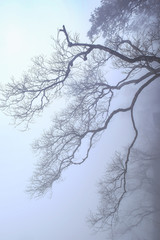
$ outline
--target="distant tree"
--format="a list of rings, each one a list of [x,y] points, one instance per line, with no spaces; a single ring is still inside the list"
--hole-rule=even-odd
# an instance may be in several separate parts
[[[129,231],[131,236],[134,232],[134,229],[138,227],[138,231],[140,229],[141,239],[145,239],[145,234],[149,235],[149,231],[142,232],[142,228],[150,227],[151,226],[154,218],[154,226],[159,225],[158,219],[157,217],[160,213],[160,209],[159,204],[155,204],[154,199],[159,199],[160,195],[159,183],[156,179],[154,175],[154,169],[157,164],[159,160],[159,154],[155,153],[150,155],[149,153],[145,153],[137,149],[132,148],[130,156],[130,160],[128,164],[127,181],[124,177],[124,173],[127,167],[124,165],[126,157],[126,153],[122,154],[116,152],[112,162],[107,168],[103,178],[99,183],[98,189],[99,189],[100,200],[99,205],[95,214],[91,213],[88,220],[92,227],[96,230],[108,230],[111,234],[111,236],[122,235],[128,234]],[[123,204],[121,204],[121,200],[124,196],[125,193],[126,195],[123,200]],[[126,183],[127,189],[124,189],[124,182]],[[148,236],[150,240],[150,238],[154,239],[153,233],[152,236]],[[136,234],[138,237],[138,232]],[[154,231],[156,233],[155,228]]]
[[[101,4],[99,8],[98,6],[91,15],[90,21],[92,25],[88,33],[88,37],[92,38],[98,34],[102,33],[104,38],[107,40],[114,39],[117,35],[121,35],[122,37],[127,34],[134,34],[138,32],[142,34],[145,28],[149,31],[154,31],[159,25],[160,15],[159,11],[160,7],[159,4],[159,0],[101,0]]]
[[[131,122],[135,134],[127,149],[127,153],[123,159],[123,170],[120,179],[117,174],[117,182],[119,179],[121,186],[121,190],[117,196],[116,205],[110,213],[114,218],[116,212],[118,213],[119,208],[127,192],[127,176],[129,165],[131,151],[138,137],[138,131],[135,120],[136,103],[143,90],[153,82],[159,80],[160,76],[160,38],[158,25],[152,30],[152,26],[158,23],[159,19],[157,16],[156,21],[148,22],[150,26],[150,32],[147,27],[143,32],[143,36],[126,35],[118,35],[118,27],[116,37],[105,40],[105,45],[95,43],[92,38],[91,43],[81,43],[78,36],[69,34],[64,25],[59,31],[57,39],[53,40],[54,44],[53,52],[49,60],[42,56],[34,58],[32,67],[22,77],[20,81],[13,80],[1,89],[0,108],[6,113],[12,116],[16,124],[24,123],[26,128],[32,119],[37,115],[55,99],[62,95],[66,98],[67,105],[65,109],[54,117],[51,128],[43,134],[43,136],[33,144],[33,149],[39,153],[40,158],[32,178],[31,183],[27,191],[33,196],[40,197],[52,188],[53,183],[60,179],[63,171],[73,165],[80,165],[88,158],[91,148],[108,127],[112,119],[120,113],[130,113]],[[124,90],[130,94],[125,104],[114,104],[114,98]],[[119,79],[114,79],[113,75],[108,75],[109,69],[112,74],[113,69],[119,71]],[[130,1],[136,10],[134,2],[140,3],[145,6],[149,1]],[[126,19],[130,17],[130,8],[127,8],[128,16],[126,12]],[[119,26],[124,24],[119,18]],[[85,150],[81,151],[82,146]]]

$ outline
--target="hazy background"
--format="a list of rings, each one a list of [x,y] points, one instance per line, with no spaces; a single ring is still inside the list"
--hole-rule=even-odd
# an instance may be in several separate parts
[[[82,166],[68,170],[63,177],[64,181],[56,185],[52,197],[47,196],[39,200],[30,200],[24,191],[34,169],[35,157],[32,152],[30,145],[35,138],[39,137],[45,128],[47,129],[52,115],[51,109],[50,112],[45,114],[42,118],[37,120],[31,127],[30,131],[24,132],[19,131],[9,124],[11,119],[0,113],[0,194],[0,238],[4,240],[38,240],[50,239],[63,240],[75,239],[79,240],[100,239],[105,239],[103,234],[95,236],[90,236],[91,232],[86,224],[86,218],[89,212],[89,208],[96,207],[97,191],[95,187],[98,171],[101,176],[103,169],[102,165],[96,163],[101,157],[99,152],[95,156],[91,164],[91,160]],[[8,83],[13,75],[17,80],[21,75],[31,64],[31,58],[42,53],[48,56],[52,49],[52,43],[51,36],[57,36],[57,30],[64,24],[69,31],[76,32],[81,34],[82,40],[86,39],[86,34],[90,26],[88,20],[91,12],[99,2],[91,0],[87,1],[59,0],[46,0],[42,1],[38,0],[33,1],[13,0],[8,0],[4,1],[0,0],[0,27],[1,31],[0,38],[0,83]]]
[[[127,113],[120,116],[111,122],[109,130],[105,133],[92,151],[88,160],[82,165],[78,167],[72,167],[63,174],[63,181],[54,185],[52,198],[50,194],[39,200],[31,199],[25,194],[25,189],[32,174],[36,160],[30,145],[35,138],[39,137],[45,128],[47,129],[50,124],[51,115],[53,115],[51,107],[48,113],[47,109],[41,118],[35,120],[35,123],[30,126],[30,130],[26,132],[22,132],[10,125],[11,119],[0,112],[0,219],[0,238],[4,240],[54,240],[52,239],[61,240],[102,240],[106,239],[106,233],[99,233],[96,235],[92,235],[92,231],[87,227],[86,218],[91,210],[97,209],[98,199],[96,184],[104,173],[104,169],[109,161],[115,150],[121,150],[127,144],[133,133]],[[18,80],[21,75],[31,64],[31,58],[42,53],[48,56],[52,49],[52,43],[51,36],[56,36],[57,30],[64,24],[69,31],[80,33],[80,37],[83,41],[87,41],[86,34],[90,26],[89,22],[90,14],[96,6],[99,6],[99,0],[35,0],[31,1],[15,0],[0,0],[0,27],[1,31],[0,38],[0,83],[8,83],[13,75]],[[152,112],[147,115],[153,125],[143,124],[141,120],[141,130],[148,129],[149,132],[140,134],[144,139],[153,137],[150,133],[154,128]],[[142,101],[145,107],[150,107],[151,99],[146,106],[147,96],[154,96],[151,100],[157,104],[159,100],[158,93],[154,94],[152,87]],[[142,113],[141,107],[138,114]],[[156,111],[159,111],[159,107],[156,107]],[[148,110],[144,111],[144,117]],[[60,102],[57,109],[61,107]],[[120,144],[118,136],[121,139]]]

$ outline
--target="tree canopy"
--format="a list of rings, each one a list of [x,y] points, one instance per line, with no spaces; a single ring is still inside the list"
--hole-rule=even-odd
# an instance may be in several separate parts
[[[117,34],[122,36],[129,33],[132,34],[134,31],[134,34],[138,32],[141,33],[146,29],[151,32],[151,28],[155,30],[159,25],[160,18],[159,9],[159,0],[130,0],[101,0],[101,4],[100,7],[96,8],[92,14],[90,19],[91,27],[87,35],[91,38],[100,33],[102,33],[104,38],[114,38]]]

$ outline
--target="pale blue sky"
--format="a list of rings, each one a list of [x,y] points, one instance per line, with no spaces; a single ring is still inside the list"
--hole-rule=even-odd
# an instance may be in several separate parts
[[[89,28],[89,21],[90,13],[94,8],[99,1],[97,0],[92,1],[90,0],[86,1],[60,0],[48,1],[50,0],[36,1],[16,1],[9,0],[11,1],[0,1],[0,27],[1,31],[0,46],[1,58],[3,59],[1,69],[3,69],[3,74],[5,74],[6,78],[12,74],[20,74],[22,70],[28,63],[29,65],[30,58],[42,52],[45,54],[50,52],[51,42],[50,36],[56,34],[58,28],[65,24],[68,30],[71,31],[81,33],[83,39],[86,33]],[[7,66],[7,73],[7,77],[6,75],[6,64]]]

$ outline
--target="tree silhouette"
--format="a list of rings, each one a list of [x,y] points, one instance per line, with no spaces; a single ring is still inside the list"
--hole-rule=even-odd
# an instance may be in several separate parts
[[[88,220],[92,227],[96,230],[108,230],[108,232],[115,236],[118,234],[123,235],[134,232],[134,228],[138,227],[140,229],[148,225],[148,228],[152,223],[154,218],[154,224],[159,224],[159,222],[156,222],[156,215],[159,215],[160,209],[158,205],[153,203],[155,198],[159,199],[160,194],[159,187],[159,182],[155,179],[154,172],[154,168],[159,160],[159,154],[155,153],[150,155],[149,153],[145,153],[137,149],[132,148],[130,156],[130,160],[128,164],[127,179],[127,192],[124,192],[124,181],[126,181],[124,177],[125,165],[124,165],[126,157],[127,151],[123,155],[116,152],[113,160],[107,168],[104,176],[100,182],[98,187],[99,191],[100,199],[99,205],[96,213],[91,213]],[[125,193],[127,195],[120,206],[121,200],[124,196]],[[141,231],[141,239],[143,235]]]
[[[44,194],[47,190],[51,188],[53,183],[61,177],[62,171],[72,165],[78,165],[83,163],[88,157],[91,147],[99,136],[107,129],[111,119],[120,113],[130,112],[131,120],[135,135],[129,147],[126,155],[123,186],[125,195],[126,189],[126,175],[130,152],[138,136],[138,132],[134,118],[134,108],[136,102],[143,89],[160,77],[160,70],[159,65],[160,61],[158,45],[152,52],[149,51],[157,41],[157,35],[152,37],[152,41],[146,40],[144,46],[140,44],[138,40],[134,44],[129,40],[121,40],[116,43],[117,47],[117,51],[111,49],[103,45],[91,43],[80,43],[76,36],[73,38],[67,33],[65,25],[59,32],[58,38],[55,42],[55,51],[52,55],[51,59],[47,60],[41,56],[34,59],[32,68],[25,74],[19,83],[14,80],[1,90],[3,97],[1,100],[1,108],[11,115],[14,119],[16,124],[25,122],[27,127],[33,117],[43,111],[44,107],[48,106],[59,93],[63,93],[70,97],[71,103],[57,116],[53,119],[53,127],[46,131],[42,138],[34,143],[33,147],[41,156],[32,180],[30,191],[33,195],[39,196]],[[112,102],[116,93],[128,88],[130,85],[133,95],[130,100],[123,106],[113,108]],[[125,71],[118,80],[108,79],[104,68],[108,68],[112,65],[120,70]],[[83,156],[78,156],[79,150],[84,143],[87,148]]]
[[[53,183],[60,179],[63,171],[72,165],[81,165],[88,157],[92,147],[103,133],[109,127],[110,121],[121,113],[130,113],[131,122],[134,132],[134,136],[127,149],[124,157],[117,156],[116,160],[111,167],[111,173],[115,173],[108,182],[112,185],[107,196],[111,204],[104,223],[109,220],[114,219],[128,190],[127,180],[131,151],[138,137],[138,131],[134,116],[136,109],[135,107],[137,100],[145,88],[149,86],[152,82],[159,80],[160,74],[160,40],[158,23],[160,18],[156,17],[157,21],[148,21],[148,27],[143,31],[143,35],[134,36],[130,34],[126,36],[117,30],[115,36],[105,39],[104,45],[98,43],[92,39],[93,33],[90,36],[91,39],[89,43],[80,43],[79,36],[70,34],[64,26],[58,32],[57,38],[52,40],[54,41],[53,52],[48,60],[43,56],[38,56],[33,59],[33,65],[22,77],[20,81],[13,80],[4,87],[1,88],[0,108],[7,114],[13,117],[16,125],[23,124],[27,128],[32,119],[39,114],[57,98],[62,95],[68,103],[65,109],[55,116],[52,122],[52,127],[44,133],[42,137],[33,144],[33,148],[39,155],[39,161],[36,168],[27,191],[34,197],[40,197],[52,188]],[[117,95],[122,93],[124,90],[128,92],[130,97],[124,104],[114,104],[114,100]],[[135,2],[138,2],[141,6],[149,1],[130,1],[134,6],[134,14],[136,9]],[[108,72],[112,73],[114,69],[118,71],[117,79],[113,78]],[[133,5],[128,5],[128,14],[123,17],[133,17],[130,11]],[[81,151],[82,147],[86,150]],[[140,12],[140,6],[137,11]],[[147,10],[151,13],[154,11]],[[123,25],[123,21],[119,24]],[[120,20],[123,15],[120,15]]]

